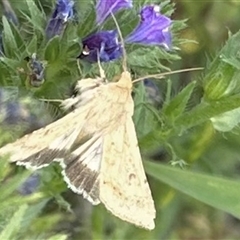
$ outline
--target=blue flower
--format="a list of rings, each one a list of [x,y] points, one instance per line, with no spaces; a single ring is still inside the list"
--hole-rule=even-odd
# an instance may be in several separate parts
[[[171,48],[171,33],[169,29],[172,22],[171,19],[165,16],[160,14],[159,11],[160,11],[159,6],[154,5],[150,5],[143,7],[140,13],[141,19],[139,25],[134,29],[132,33],[129,34],[125,40],[126,43],[136,43],[148,45],[160,45],[164,47],[168,50]]]
[[[74,18],[74,1],[72,0],[57,0],[56,6],[54,11],[50,19],[46,28],[46,32],[47,38],[51,38],[56,35],[60,35],[64,29],[68,20]]]
[[[37,191],[39,187],[40,183],[40,175],[36,172],[31,175],[31,176],[27,178],[25,182],[17,189],[20,194],[24,196],[29,195]]]
[[[131,8],[132,6],[132,0],[99,0],[97,1],[96,10],[96,20],[98,25],[102,24],[109,16],[112,12],[113,14],[115,13],[122,9]]]
[[[83,51],[78,58],[80,58],[92,63],[97,62],[98,60],[98,56],[101,62],[106,62],[120,58],[122,55],[122,47],[120,43],[118,41],[118,35],[117,30],[112,30],[108,31],[102,31],[92,34],[88,36],[82,40],[83,50]]]

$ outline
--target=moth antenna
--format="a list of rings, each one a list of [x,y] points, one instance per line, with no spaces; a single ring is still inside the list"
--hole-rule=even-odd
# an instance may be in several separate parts
[[[100,78],[102,79],[106,79],[105,73],[104,70],[101,65],[100,60],[100,55],[98,51],[97,53],[97,61],[99,69]]]
[[[135,83],[141,81],[147,78],[152,78],[159,79],[163,78],[168,75],[172,75],[173,74],[186,72],[195,71],[203,70],[205,68],[199,67],[195,68],[190,68],[178,70],[173,71],[169,72],[159,73],[161,74],[155,74],[149,75],[136,79],[131,82]]]
[[[122,65],[124,73],[125,72],[127,71],[127,57],[126,53],[125,46],[123,38],[121,31],[121,30],[115,17],[111,11],[111,14],[116,26],[120,39],[120,41],[122,48],[123,56],[123,60]]]

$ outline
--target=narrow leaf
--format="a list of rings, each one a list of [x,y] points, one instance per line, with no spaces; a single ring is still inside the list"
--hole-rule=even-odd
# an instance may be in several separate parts
[[[3,29],[3,45],[5,54],[9,57],[16,57],[16,54],[18,50],[16,41],[15,40],[11,27],[8,21],[5,16],[2,17]]]
[[[59,36],[56,36],[50,40],[47,45],[45,51],[45,60],[49,62],[49,63],[52,62],[59,60],[60,56],[60,43]]]
[[[26,1],[31,17],[29,20],[33,25],[34,27],[34,29],[38,29],[39,31],[43,33],[43,27],[45,22],[45,14],[44,16],[43,11],[40,11],[40,10],[37,6],[34,1]]]
[[[182,170],[171,167],[166,166],[147,161],[145,163],[147,173],[157,179],[186,194],[213,207],[227,212],[233,215],[238,218],[240,218],[240,182],[232,180],[215,177],[204,174]]]
[[[14,176],[9,180],[4,182],[1,187],[0,190],[1,194],[0,195],[0,202],[3,201],[19,187],[26,179],[31,173],[32,172],[26,171],[22,172],[24,173],[20,173]]]
[[[141,82],[138,87],[136,91],[136,94],[134,98],[135,105],[135,109],[133,119],[134,120],[138,136],[140,138],[148,133],[153,129],[157,122],[156,120],[157,112],[155,116],[154,117],[154,113],[150,110],[151,108],[152,107],[147,107],[146,98],[146,91],[143,82]]]
[[[191,82],[193,83],[188,84],[178,95],[171,100],[168,104],[163,107],[163,113],[166,117],[170,117],[171,120],[173,120],[177,118],[178,116],[182,115],[184,111],[192,93],[196,84],[196,82]]]
[[[51,240],[64,240],[68,239],[68,236],[67,235],[59,234],[54,236],[53,236],[48,239]]]
[[[193,109],[177,119],[175,125],[177,127],[182,128],[182,130],[190,128],[194,126],[196,126],[206,121],[211,120],[209,119],[218,115],[235,109],[240,107],[240,94],[236,94],[238,95],[229,96],[221,99],[217,101],[213,101],[209,103],[203,102]]]
[[[16,239],[12,237],[20,230],[21,224],[22,219],[26,211],[28,206],[26,205],[22,205],[14,214],[8,224],[1,233],[0,235],[0,239],[9,240]]]

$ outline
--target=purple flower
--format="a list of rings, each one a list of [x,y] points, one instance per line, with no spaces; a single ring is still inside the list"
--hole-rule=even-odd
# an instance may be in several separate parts
[[[120,43],[118,41],[118,35],[117,30],[112,30],[108,31],[103,31],[92,34],[88,36],[82,40],[83,50],[83,51],[78,58],[80,58],[92,63],[97,62],[98,60],[98,56],[101,62],[106,62],[120,58],[122,55],[122,47]]]
[[[171,19],[165,16],[160,14],[159,11],[160,11],[159,6],[154,5],[154,6],[150,5],[143,7],[140,13],[141,19],[141,20],[138,26],[134,29],[132,33],[129,34],[125,40],[126,43],[138,43],[148,45],[160,45],[164,47],[169,50],[171,47],[171,33],[169,29],[169,28],[171,24]]]
[[[26,181],[17,189],[20,194],[24,196],[29,195],[37,191],[40,184],[40,176],[39,174],[35,172],[36,173],[34,173],[26,179]]]
[[[115,13],[122,9],[131,8],[132,6],[132,0],[99,0],[97,1],[96,10],[96,20],[98,25],[102,24],[109,16],[112,12],[113,14]]]
[[[72,0],[57,0],[56,6],[54,11],[50,19],[46,28],[46,32],[47,38],[51,38],[56,35],[60,35],[64,29],[68,20],[74,18],[74,1]]]

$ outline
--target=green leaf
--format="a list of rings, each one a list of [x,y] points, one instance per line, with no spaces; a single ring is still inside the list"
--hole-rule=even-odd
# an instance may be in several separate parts
[[[211,120],[209,119],[218,115],[235,109],[240,107],[240,94],[236,95],[230,96],[219,99],[221,100],[216,101],[212,101],[209,103],[203,102],[190,111],[185,113],[185,114],[177,119],[175,123],[175,126],[182,129],[182,130],[192,128],[190,127],[196,126],[206,121]]]
[[[47,198],[37,202],[36,204],[29,206],[24,215],[22,220],[21,227],[21,232],[23,232],[27,230],[37,216],[42,212],[44,207],[45,207],[49,200],[49,198]]]
[[[19,61],[17,61],[17,60],[5,57],[0,57],[0,59],[1,63],[5,64],[9,69],[16,71],[16,70],[19,65]]]
[[[75,1],[78,9],[79,24],[78,25],[78,35],[82,37],[84,37],[92,32],[93,32],[94,29],[96,29],[96,21],[95,12],[93,8],[94,4],[93,1],[89,0],[90,1]]]
[[[34,30],[39,30],[42,34],[43,32],[43,28],[46,21],[45,17],[45,13],[44,15],[42,10],[41,12],[40,10],[37,6],[34,1],[26,1],[30,14],[30,18],[25,15],[29,21],[34,27]]]
[[[75,43],[70,46],[69,47],[66,53],[69,59],[73,58],[77,59],[76,58],[79,54],[81,49],[79,43]]]
[[[56,234],[58,235],[53,236],[47,239],[50,240],[67,240],[68,238],[68,236],[66,235],[60,234]]]
[[[18,50],[17,44],[15,40],[14,35],[12,31],[11,27],[6,17],[4,16],[2,17],[3,29],[3,45],[5,54],[9,57],[16,57],[16,52],[17,54]]]
[[[25,51],[22,53],[22,55],[25,59],[26,56],[32,55],[32,54],[37,52],[37,38],[38,37],[34,36],[33,37],[26,47]]]
[[[215,117],[211,118],[212,123],[214,128],[219,131],[224,132],[230,131],[239,124],[240,120],[240,108],[237,108],[231,111],[226,112]]]
[[[22,219],[28,207],[27,205],[23,205],[19,207],[19,208],[14,214],[10,220],[10,221],[1,233],[0,235],[0,239],[8,240],[12,240],[14,235],[20,230],[21,224]]]
[[[142,126],[138,126],[140,125],[139,120],[140,122],[142,115],[141,117],[143,110],[144,112],[144,107],[142,103],[145,101],[145,97],[146,93],[143,83],[144,82],[140,82],[138,85],[138,87],[134,89],[134,98],[135,106],[133,119],[135,123],[136,128],[139,130],[140,130]]]
[[[186,86],[183,90],[166,105],[164,105],[162,110],[164,115],[169,118],[170,118],[171,121],[173,121],[178,117],[183,114],[184,111],[194,89],[196,84],[196,82],[194,81]]]
[[[206,99],[215,100],[228,95],[240,92],[239,82],[240,72],[240,66],[239,68],[240,60],[239,56],[240,36],[240,31],[239,31],[228,39],[227,43],[225,45],[209,66],[206,75],[203,79],[204,94]]]
[[[61,48],[62,54],[68,54],[68,47],[69,49],[72,45],[77,44],[79,45],[79,38],[77,34],[77,31],[75,23],[69,22],[64,29],[63,34],[61,36]],[[76,50],[74,57],[75,55],[75,59],[79,54],[80,52],[80,48],[77,53],[77,51]],[[67,56],[64,57],[67,59]]]
[[[46,200],[47,196],[44,194],[40,193],[36,193],[32,195],[27,197],[27,196],[24,197],[18,194],[9,196],[9,197],[3,200],[0,206],[0,213],[5,211],[6,210],[13,208],[17,208],[19,205],[28,203],[31,204],[42,201]]]
[[[12,25],[12,31],[15,41],[17,45],[17,52],[19,56],[25,48],[25,43],[27,43],[23,40],[25,40],[21,34],[20,30],[18,26]]]
[[[239,70],[240,70],[240,60],[239,56],[240,40],[240,31],[238,31],[238,32],[230,37],[223,48],[222,49],[220,53],[220,56],[223,61],[233,66]]]
[[[170,53],[165,52],[164,50],[158,47],[140,48],[136,47],[138,48],[128,53],[128,62],[134,70],[135,67],[137,67],[139,72],[143,73],[142,74],[143,77],[145,73],[144,69],[147,69],[153,73],[156,73],[156,69],[163,69],[167,71],[170,70],[160,63],[164,59],[170,59],[172,60],[178,57]]]
[[[10,167],[8,162],[8,158],[2,158],[0,162],[0,181],[2,182],[3,180],[7,175],[10,171]]]
[[[15,191],[26,179],[31,173],[32,172],[26,171],[22,172],[24,173],[20,173],[14,176],[5,183],[4,183],[0,189],[1,191],[0,198],[0,202],[4,201],[7,197]]]
[[[171,167],[166,166],[148,161],[144,162],[144,164],[146,167],[146,172],[150,175],[159,180],[184,193],[215,208],[225,211],[233,215],[238,218],[240,218],[240,182],[232,180],[215,177],[195,172],[191,172],[186,170],[182,170]]]
[[[55,36],[54,38],[50,39],[50,40],[47,45],[45,51],[45,60],[49,62],[49,63],[54,62],[59,60],[61,56],[60,55],[60,40],[59,36]]]
[[[137,89],[136,88],[134,99],[135,105],[135,109],[133,119],[136,127],[136,131],[138,135],[139,138],[147,134],[152,130],[157,123],[157,118],[158,114],[155,112],[158,112],[147,103],[146,102],[146,93],[145,88],[143,82],[140,82]]]

